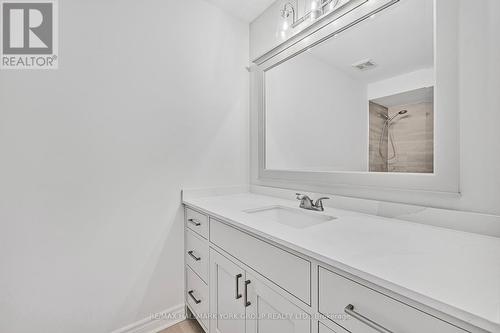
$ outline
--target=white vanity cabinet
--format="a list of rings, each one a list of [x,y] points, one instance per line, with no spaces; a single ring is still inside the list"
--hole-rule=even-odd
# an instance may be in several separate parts
[[[318,333],[349,333],[349,332],[337,326],[335,328],[331,328],[321,322],[319,322],[318,325],[319,325],[318,329]]]
[[[244,270],[216,251],[211,249],[210,252],[210,311],[214,314],[211,319],[210,328],[210,332],[223,333],[245,333],[245,319],[246,307],[244,301],[243,291],[246,276]]]
[[[218,220],[210,219],[210,243],[220,248],[231,255],[268,279],[297,299],[308,305],[311,305],[311,265],[310,261],[297,256],[285,250],[236,229]]]
[[[203,238],[208,239],[209,221],[208,216],[199,212],[195,210],[190,209],[186,209],[185,213],[186,217],[186,226],[190,229],[195,232]]]
[[[208,318],[209,310],[209,291],[208,287],[205,283],[190,267],[186,267],[186,303],[190,308],[192,313],[196,315],[199,319],[199,321],[205,328],[208,327],[209,322]]]
[[[185,259],[185,301],[187,306],[190,310],[198,319],[203,328],[208,331],[209,323],[209,288],[208,283],[209,255],[208,232],[209,221],[208,216],[194,210],[185,208],[185,251],[184,255]]]
[[[311,333],[311,319],[309,314],[305,312],[267,285],[259,278],[247,272],[246,277],[246,288],[248,301],[247,308],[246,333],[276,333],[280,332],[287,333]]]
[[[204,240],[198,235],[189,229],[185,230],[185,245],[186,243],[185,260],[186,264],[206,283],[208,283],[209,257],[209,248],[208,243]]]
[[[392,332],[419,333],[425,332],[448,333],[465,333],[465,331],[396,300],[324,268],[319,267],[319,311],[322,315],[341,313],[347,313],[351,315],[350,319],[335,322],[353,333],[370,333],[375,332],[388,333]]]
[[[257,234],[237,227],[231,222],[213,218],[208,215],[186,207],[186,226],[185,230],[186,244],[186,304],[202,325],[207,333],[402,333],[485,333],[486,331],[474,328],[450,317],[417,304],[385,289],[380,288],[284,246],[279,245]]]
[[[186,276],[186,304],[205,330],[212,333],[311,333],[312,327],[311,316],[294,303],[311,303],[311,263],[280,248],[251,236],[195,210],[186,207],[185,250]],[[245,270],[249,266],[256,270]],[[290,298],[296,299],[293,303]],[[283,296],[284,292],[288,297]]]
[[[265,284],[262,279],[244,270],[215,250],[210,249],[210,309],[212,316],[210,328],[211,332],[224,333],[311,333],[310,315],[300,309],[287,299]]]

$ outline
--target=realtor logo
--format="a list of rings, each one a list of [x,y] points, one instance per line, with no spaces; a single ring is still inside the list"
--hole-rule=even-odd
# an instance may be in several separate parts
[[[56,69],[58,61],[57,50],[58,52],[57,27],[57,5],[56,0],[22,2],[18,0],[0,0],[1,8],[2,29],[1,58],[1,69]]]

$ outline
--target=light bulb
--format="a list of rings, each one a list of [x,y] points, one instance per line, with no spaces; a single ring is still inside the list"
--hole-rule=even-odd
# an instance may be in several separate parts
[[[314,20],[321,16],[321,0],[312,0],[311,3],[311,20]]]
[[[280,22],[277,29],[277,37],[281,40],[286,40],[291,29],[291,26],[289,20],[290,18],[286,16],[284,16]]]
[[[286,32],[289,28],[290,27],[288,21],[286,20],[283,21],[282,30]]]

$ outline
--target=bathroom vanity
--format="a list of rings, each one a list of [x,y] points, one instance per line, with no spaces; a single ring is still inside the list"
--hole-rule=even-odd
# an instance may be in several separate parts
[[[326,207],[325,212],[311,212],[298,208],[298,201],[250,193],[228,195],[193,197],[185,194],[183,200],[185,207],[185,239],[186,305],[207,332],[220,333],[256,332],[263,333],[370,333],[374,332],[423,333],[500,332],[500,239],[491,237]]]

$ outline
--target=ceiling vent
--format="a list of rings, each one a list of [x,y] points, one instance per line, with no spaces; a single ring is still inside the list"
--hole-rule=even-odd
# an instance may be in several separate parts
[[[374,68],[377,67],[377,64],[370,59],[366,60],[364,60],[359,62],[352,65],[352,67],[360,71],[366,71]]]

